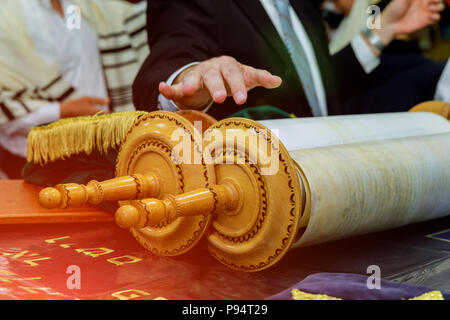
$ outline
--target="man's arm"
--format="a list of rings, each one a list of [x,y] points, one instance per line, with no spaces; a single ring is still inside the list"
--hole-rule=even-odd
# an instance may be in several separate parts
[[[239,106],[247,101],[247,92],[255,87],[276,88],[281,84],[281,78],[271,75],[268,71],[256,69],[240,63],[232,57],[222,56],[217,35],[215,22],[213,5],[214,1],[208,0],[182,1],[176,0],[150,1],[148,9],[148,30],[151,54],[147,59],[134,84],[134,102],[138,109],[155,110],[158,103],[158,96],[160,92],[166,99],[172,100],[178,108],[205,109],[211,102],[222,103],[231,95]],[[170,83],[166,82],[173,73],[192,62],[200,62],[185,69]]]
[[[399,35],[412,33],[439,21],[440,19],[440,12],[444,9],[444,5],[441,0],[393,0],[383,11],[380,16],[381,28],[370,30],[374,37],[378,39],[379,45],[386,47]],[[365,74],[368,74],[377,67],[382,51],[370,41],[366,34],[363,32],[353,39],[352,43],[333,55],[332,59],[335,67],[340,71],[336,73],[342,78],[337,79],[340,86],[338,89],[340,95],[343,100],[351,96],[352,92],[363,91],[369,84],[365,78]],[[360,65],[355,68],[349,68],[355,60],[355,55]]]
[[[33,126],[42,124],[54,121],[60,118],[74,117],[86,115],[93,115],[98,113],[105,112],[101,107],[109,104],[111,100],[93,97],[84,97],[68,100],[61,103],[47,100],[41,97],[37,97],[32,93],[27,96],[28,90],[22,90],[19,91],[0,89],[0,126],[10,122],[19,120],[24,117],[27,119],[33,119],[35,114],[39,114],[39,117],[33,120]],[[34,121],[37,119],[46,119],[46,122]],[[57,113],[57,119],[54,118]]]
[[[6,99],[0,100],[0,145],[11,153],[26,158],[26,144],[27,136],[32,127],[57,121],[61,118],[74,117],[84,115],[91,115],[104,111],[98,107],[109,103],[109,99],[103,99],[88,97],[72,100],[62,103],[43,100],[21,99],[17,97],[14,99]],[[28,109],[31,105],[37,103],[41,106],[37,109],[33,110]],[[11,108],[14,104],[22,106],[22,108]],[[6,92],[2,89],[1,93],[5,96]],[[22,114],[26,107],[26,113]]]
[[[159,83],[168,79],[173,73],[189,63],[206,60],[212,57],[217,50],[217,44],[219,40],[214,37],[215,24],[214,17],[214,12],[210,5],[212,1],[193,0],[189,1],[181,0],[153,0],[148,2],[147,13],[147,32],[151,53],[144,63],[133,85],[134,102],[137,108],[148,110],[156,110],[159,92]]]

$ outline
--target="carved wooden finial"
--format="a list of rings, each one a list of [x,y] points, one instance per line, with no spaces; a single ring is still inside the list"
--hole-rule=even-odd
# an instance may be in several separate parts
[[[137,208],[131,205],[124,205],[117,210],[115,216],[115,220],[118,226],[125,229],[129,229],[137,225],[139,221],[140,217],[140,216],[139,212]]]
[[[62,198],[61,193],[55,188],[45,188],[40,191],[39,196],[39,203],[43,208],[50,209],[56,208],[60,206]]]
[[[175,196],[171,195],[166,196],[163,200],[153,199],[146,199],[134,202],[133,205],[127,205],[123,206],[116,211],[116,221],[119,226],[123,228],[141,228],[149,226],[155,226],[161,223],[174,220],[180,217],[199,215],[208,215],[220,212],[231,211],[237,206],[242,195],[237,185],[230,183],[225,183],[222,185],[217,185],[211,188],[202,188],[189,192]]]
[[[61,184],[54,187],[56,188],[44,188],[39,194],[39,202],[41,206],[48,209],[59,208],[75,207],[87,204],[97,205],[105,201],[115,201],[141,199],[151,197],[157,197],[160,192],[160,184],[158,178],[153,174],[134,174],[136,175],[122,177],[100,182],[93,180],[86,185],[74,184]]]

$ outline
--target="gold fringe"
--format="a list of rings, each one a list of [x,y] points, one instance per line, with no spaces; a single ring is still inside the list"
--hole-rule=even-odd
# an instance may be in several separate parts
[[[341,300],[343,299],[332,297],[327,295],[321,294],[312,294],[298,290],[299,289],[293,289],[291,292],[293,301],[294,300]],[[444,300],[444,298],[441,292],[439,291],[430,291],[432,292],[425,293],[420,296],[414,298],[408,299],[411,300]]]
[[[408,299],[411,300],[444,300],[444,298],[441,292],[439,291],[430,291],[432,292],[425,293],[420,296],[414,298]]]
[[[321,294],[313,294],[301,291],[297,289],[294,289],[291,291],[292,295],[292,299],[295,300],[341,300],[343,299],[332,297],[327,295]]]
[[[33,128],[28,135],[27,144],[27,161],[30,162],[43,164],[57,160],[64,159],[73,155],[83,153],[89,155],[95,150],[106,154],[110,149],[118,147],[122,142],[130,128],[140,116],[147,114],[147,112],[137,111],[133,112],[122,112],[103,115],[86,116],[73,118],[62,119],[48,125]]]

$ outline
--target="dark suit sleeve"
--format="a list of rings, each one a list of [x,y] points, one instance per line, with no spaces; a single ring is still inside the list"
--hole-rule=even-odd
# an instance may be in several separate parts
[[[367,91],[371,86],[371,79],[370,75],[366,73],[363,67],[355,54],[353,47],[349,44],[331,57],[336,68],[335,73],[338,77],[337,82],[338,90],[341,101],[346,101],[356,95]],[[344,110],[344,113],[357,113],[359,110]]]
[[[217,42],[214,12],[212,5],[213,1],[199,0],[148,0],[147,25],[148,38],[151,52],[144,63],[133,85],[133,99],[137,109],[151,111],[157,109],[157,102],[159,93],[158,88],[160,81],[166,81],[175,71],[192,62],[199,62],[211,58],[217,50]]]

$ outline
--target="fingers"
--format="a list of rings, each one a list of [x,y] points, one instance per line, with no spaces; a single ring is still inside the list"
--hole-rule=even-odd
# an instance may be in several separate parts
[[[442,0],[429,0],[427,4],[428,6],[429,11],[428,20],[429,18],[429,23],[435,23],[440,21],[441,17],[440,12],[442,12],[445,8],[445,6]]]
[[[273,75],[266,71],[242,65],[232,57],[223,56],[205,61],[181,73],[178,77],[174,85],[169,85],[163,81],[159,85],[159,90],[161,94],[169,100],[178,101],[186,101],[186,98],[193,98],[189,101],[200,101],[203,99],[193,99],[197,96],[208,95],[217,103],[223,103],[228,96],[232,96],[236,104],[241,105],[247,101],[248,95],[248,91],[256,87],[261,86],[268,89],[276,88],[281,85],[281,78]]]
[[[189,97],[194,95],[197,92],[202,89],[202,78],[201,73],[196,70],[192,70],[191,72],[187,73],[185,77],[183,79],[183,94]]]
[[[436,2],[431,2],[428,4],[428,8],[433,12],[440,12],[444,10],[445,8],[445,4],[440,1]]]
[[[445,6],[442,0],[429,0],[427,4],[428,5],[429,13],[429,23],[431,24],[439,22],[441,19],[440,11],[441,13],[445,8]]]
[[[430,17],[431,23],[435,23],[440,21],[441,17],[442,16],[438,13],[431,13],[429,17]]]
[[[246,79],[247,86],[250,88],[255,88],[253,87],[261,86],[267,89],[273,89],[279,87],[283,81],[280,77],[272,75],[271,73],[266,70],[256,69],[248,66],[244,66],[245,70],[244,72]]]
[[[170,100],[177,100],[182,98],[183,96],[183,88],[182,84],[178,84],[171,86],[164,82],[159,83],[159,90],[161,94],[165,97]]]
[[[246,102],[247,98],[247,92],[248,88],[246,85],[244,77],[243,69],[239,63],[235,59],[230,58],[223,61],[221,65],[222,75],[228,86],[230,92],[233,97],[235,102],[239,105],[241,105]]]
[[[208,90],[215,103],[223,103],[227,96],[227,91],[225,87],[225,83],[220,70],[220,66],[211,66],[213,67],[204,68],[202,71],[203,82],[205,86]]]
[[[279,87],[282,82],[281,78],[273,75],[269,72],[265,70],[256,69],[250,66],[242,65],[232,58],[227,57],[222,63],[222,74],[227,84],[236,103],[240,105],[246,102],[247,98],[247,92],[256,87],[263,87],[267,89],[273,89]]]
[[[282,83],[282,79],[279,77],[271,74],[267,71],[264,70],[263,74],[260,75],[259,80],[262,86],[263,86],[268,89],[274,89],[279,87]]]
[[[198,92],[202,87],[202,79],[201,74],[197,71],[189,71],[182,79],[181,81],[173,85],[169,85],[165,82],[161,82],[159,85],[159,92],[165,97],[170,100],[177,100],[181,99],[185,96],[192,96]]]

